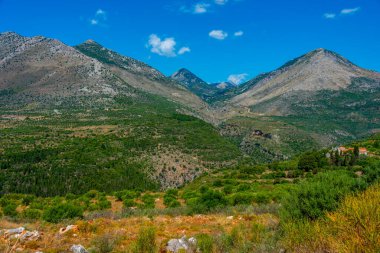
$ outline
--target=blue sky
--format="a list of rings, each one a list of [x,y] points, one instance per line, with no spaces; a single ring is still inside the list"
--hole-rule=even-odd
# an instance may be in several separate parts
[[[226,81],[229,77],[235,81],[251,78],[260,73],[273,70],[289,60],[311,50],[321,47],[336,51],[362,67],[380,71],[380,0],[292,0],[288,1],[272,0],[149,0],[32,0],[0,0],[0,31],[14,31],[26,36],[41,35],[56,38],[70,45],[76,45],[88,39],[93,39],[108,48],[128,56],[134,57],[151,65],[168,75],[182,67],[186,67],[208,82]]]

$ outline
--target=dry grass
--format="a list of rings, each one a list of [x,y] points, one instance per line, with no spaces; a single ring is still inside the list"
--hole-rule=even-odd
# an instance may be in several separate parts
[[[139,232],[142,227],[154,227],[156,231],[156,243],[162,248],[169,239],[184,236],[193,236],[199,234],[217,235],[223,231],[228,233],[235,227],[250,224],[256,224],[264,227],[273,226],[273,221],[278,221],[275,217],[269,214],[261,215],[245,215],[235,216],[232,220],[225,215],[207,215],[185,216],[169,217],[171,216],[158,216],[153,218],[143,217],[133,217],[116,220],[103,218],[90,221],[80,220],[72,223],[78,225],[78,232],[70,232],[60,236],[58,232],[61,227],[65,227],[68,223],[63,223],[55,225],[41,222],[29,224],[16,223],[5,220],[0,220],[0,228],[13,228],[23,226],[30,230],[36,229],[42,233],[41,239],[35,242],[28,243],[18,246],[22,252],[34,252],[38,250],[45,252],[65,252],[74,244],[81,244],[88,248],[96,247],[96,242],[100,238],[105,238],[110,239],[105,235],[115,235],[115,238],[111,238],[114,250],[113,252],[126,252],[137,239]],[[7,241],[1,238],[0,245],[7,245]]]

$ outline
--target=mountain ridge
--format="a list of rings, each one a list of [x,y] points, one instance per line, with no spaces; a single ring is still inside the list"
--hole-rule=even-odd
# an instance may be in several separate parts
[[[313,92],[323,90],[338,90],[346,88],[351,84],[353,78],[357,77],[380,78],[380,74],[372,71],[361,68],[334,52],[324,49],[317,49],[292,60],[286,63],[276,70],[261,75],[243,84],[238,88],[245,87],[245,90],[231,98],[229,102],[234,105],[251,106],[268,100],[275,97],[298,91],[304,91]]]
[[[181,68],[170,76],[170,78],[181,83],[185,87],[200,97],[207,102],[211,102],[215,97],[224,92],[237,86],[227,81],[218,83],[208,83],[200,78],[192,72],[185,68]]]
[[[69,46],[55,39],[47,38],[42,36],[26,37],[13,32],[0,33],[0,87],[1,91],[0,104],[9,107],[21,107],[30,105],[37,106],[68,105],[105,107],[112,105],[117,97],[121,96],[137,101],[139,97],[145,97],[144,92],[160,96],[179,104],[189,114],[196,115],[212,122],[212,117],[206,116],[208,112],[207,104],[178,83],[166,77],[162,73],[146,64],[130,57],[126,57],[105,48],[93,40],[89,40],[76,47]]]

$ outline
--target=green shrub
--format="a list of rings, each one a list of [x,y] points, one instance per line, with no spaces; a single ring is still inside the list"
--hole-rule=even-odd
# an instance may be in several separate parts
[[[115,247],[119,240],[119,236],[115,235],[112,235],[107,233],[96,237],[93,243],[95,247],[98,250],[95,252],[102,253],[109,253],[113,251]]]
[[[213,239],[210,235],[206,234],[201,234],[197,236],[196,236],[198,243],[198,247],[200,252],[205,253],[212,253],[213,251]]]
[[[155,229],[152,227],[145,227],[140,230],[136,243],[133,245],[132,250],[133,253],[155,253],[157,248],[156,241],[156,236]]]
[[[22,215],[23,218],[28,219],[35,220],[40,219],[42,215],[42,211],[37,209],[34,209],[28,208],[24,210],[21,215]]]
[[[255,196],[251,193],[245,193],[239,192],[230,196],[230,204],[235,206],[236,205],[241,205],[246,204],[244,205],[251,204],[252,204],[254,197]]]
[[[213,190],[208,189],[208,190],[202,193],[200,197],[196,198],[196,200],[191,205],[192,211],[198,213],[202,213],[214,210],[217,208],[226,206],[228,203],[227,199],[225,197],[221,192]]]
[[[141,199],[143,202],[143,204],[138,206],[141,208],[146,209],[154,209],[155,207],[155,196],[154,196],[150,194],[144,194]]]
[[[67,195],[66,193],[66,199],[69,200],[73,200],[77,198],[77,196],[76,195],[72,193],[68,193]]]
[[[262,204],[266,204],[270,202],[271,200],[271,196],[269,194],[265,193],[258,193],[254,195],[253,200],[255,203]]]
[[[124,199],[123,203],[124,207],[132,207],[136,206],[136,202],[132,199]]]
[[[22,204],[25,206],[27,206],[34,201],[35,197],[34,195],[25,195],[22,200]]]
[[[341,200],[349,193],[359,189],[364,188],[363,181],[354,177],[353,175],[346,171],[332,171],[320,174],[312,178],[302,182],[292,191],[287,196],[282,202],[281,217],[285,220],[290,220],[306,218],[307,219],[316,219],[324,215],[325,211],[331,211],[337,208]]]
[[[231,252],[231,251],[233,247],[233,238],[228,234],[224,232],[215,237],[214,242],[216,252]]]
[[[111,208],[111,202],[107,200],[108,199],[104,196],[100,196],[102,197],[99,197],[98,203],[97,203],[100,210],[108,209]]]
[[[41,210],[45,209],[46,204],[44,200],[45,199],[39,198],[37,199],[35,199],[31,204],[30,202],[29,208],[33,209],[37,209]]]
[[[46,210],[43,214],[43,219],[49,222],[55,223],[59,223],[58,222],[66,219],[79,218],[83,217],[83,210],[81,207],[73,205],[69,203],[63,203],[51,207]]]
[[[233,191],[233,186],[231,185],[227,185],[223,187],[223,192],[227,195],[232,193]]]
[[[314,151],[312,152],[308,152],[301,155],[299,159],[298,165],[298,169],[306,171],[311,171],[316,168],[320,168],[324,166],[328,165],[327,159],[326,158],[323,152],[318,152]]]
[[[238,192],[242,192],[247,191],[251,189],[251,185],[249,184],[243,183],[245,184],[241,184],[237,187],[236,191]]]
[[[199,193],[197,191],[185,190],[182,194],[182,198],[186,200],[186,203],[188,199],[193,199],[199,196]]]
[[[178,190],[173,189],[169,189],[165,194],[163,198],[164,200],[164,204],[166,207],[170,207],[172,208],[180,206],[180,202],[177,199],[178,194]]]
[[[213,184],[214,187],[222,187],[223,185],[223,184],[222,180],[218,179],[214,181]]]
[[[165,194],[164,199],[164,205],[167,207],[173,208],[174,207],[179,207],[180,205],[180,203],[175,197],[171,196],[166,196]]]
[[[85,195],[87,197],[91,199],[95,198],[98,196],[99,192],[96,190],[92,190],[88,191]]]
[[[17,205],[14,203],[10,203],[4,207],[3,208],[3,212],[5,216],[16,217],[18,214],[17,210],[15,209],[17,209]]]
[[[298,169],[294,170],[292,170],[288,171],[288,173],[286,177],[289,178],[297,178],[303,175],[303,171]]]
[[[171,195],[177,197],[178,195],[178,190],[176,189],[169,189],[166,191],[166,195]]]

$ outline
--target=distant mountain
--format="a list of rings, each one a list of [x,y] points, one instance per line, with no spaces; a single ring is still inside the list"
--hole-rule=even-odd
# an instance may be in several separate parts
[[[32,37],[25,37],[12,32],[0,33],[0,105],[9,107],[30,105],[37,106],[59,105],[74,106],[83,105],[101,107],[112,105],[116,99],[122,96],[132,101],[141,101],[145,93],[161,96],[201,114],[207,113],[207,105],[200,99],[178,83],[166,77],[162,73],[146,64],[129,57],[122,56],[103,47],[94,41],[90,40],[73,48],[57,40],[40,36]]]
[[[199,111],[207,109],[207,105],[196,96],[183,87],[180,83],[174,81],[170,78],[165,77],[162,73],[150,66],[142,62],[127,56],[123,56],[113,51],[106,48],[92,40],[89,40],[79,45],[75,46],[75,48],[84,54],[98,60],[107,66],[116,75],[124,81],[135,88],[171,99],[181,104],[197,110]]]
[[[200,85],[208,86],[208,84],[200,78],[190,71],[184,68],[181,69],[171,75],[171,78],[181,83],[187,87],[188,88],[189,88]]]
[[[292,109],[292,104],[299,106],[301,101],[305,101],[315,97],[323,91],[333,94],[337,94],[342,91],[349,90],[360,92],[367,89],[378,90],[379,88],[380,74],[358,67],[346,59],[334,52],[323,49],[318,49],[287,63],[275,71],[261,75],[251,80],[234,90],[235,96],[230,98],[228,103],[237,106],[250,107],[266,113],[277,115],[283,115],[295,113]],[[257,106],[264,103],[267,105]],[[321,97],[322,100],[327,97]]]
[[[119,93],[123,93],[127,95],[132,95],[133,89],[128,85],[117,77],[102,64],[98,61],[83,54],[57,40],[46,38],[41,36],[31,37],[24,37],[12,32],[0,33],[0,104],[8,106],[21,105],[25,105],[31,103],[45,104],[49,102],[57,104],[75,100],[80,97],[94,96],[94,100],[86,102],[91,103],[99,103],[100,95],[105,98],[114,96]]]
[[[336,53],[325,49],[318,49],[290,61],[275,71],[262,74],[251,80],[237,87],[220,94],[213,102],[215,107],[223,109],[227,118],[223,131],[224,135],[236,140],[246,153],[271,160],[274,158],[297,154],[301,148],[311,149],[317,147],[323,147],[351,141],[361,137],[367,136],[380,129],[380,73],[373,72],[359,67]],[[271,138],[263,138],[251,133],[258,129],[271,134]]]
[[[184,68],[183,68],[171,75],[172,79],[179,82],[188,89],[200,97],[207,102],[209,102],[215,98],[213,97],[219,96],[219,93],[224,92],[229,89],[230,89],[236,86],[229,82],[214,83],[210,84],[207,83],[190,71]]]
[[[201,98],[206,101],[218,91],[218,89],[212,86],[207,83],[190,71],[184,68],[183,68],[172,74],[170,78],[180,83],[189,90]]]

